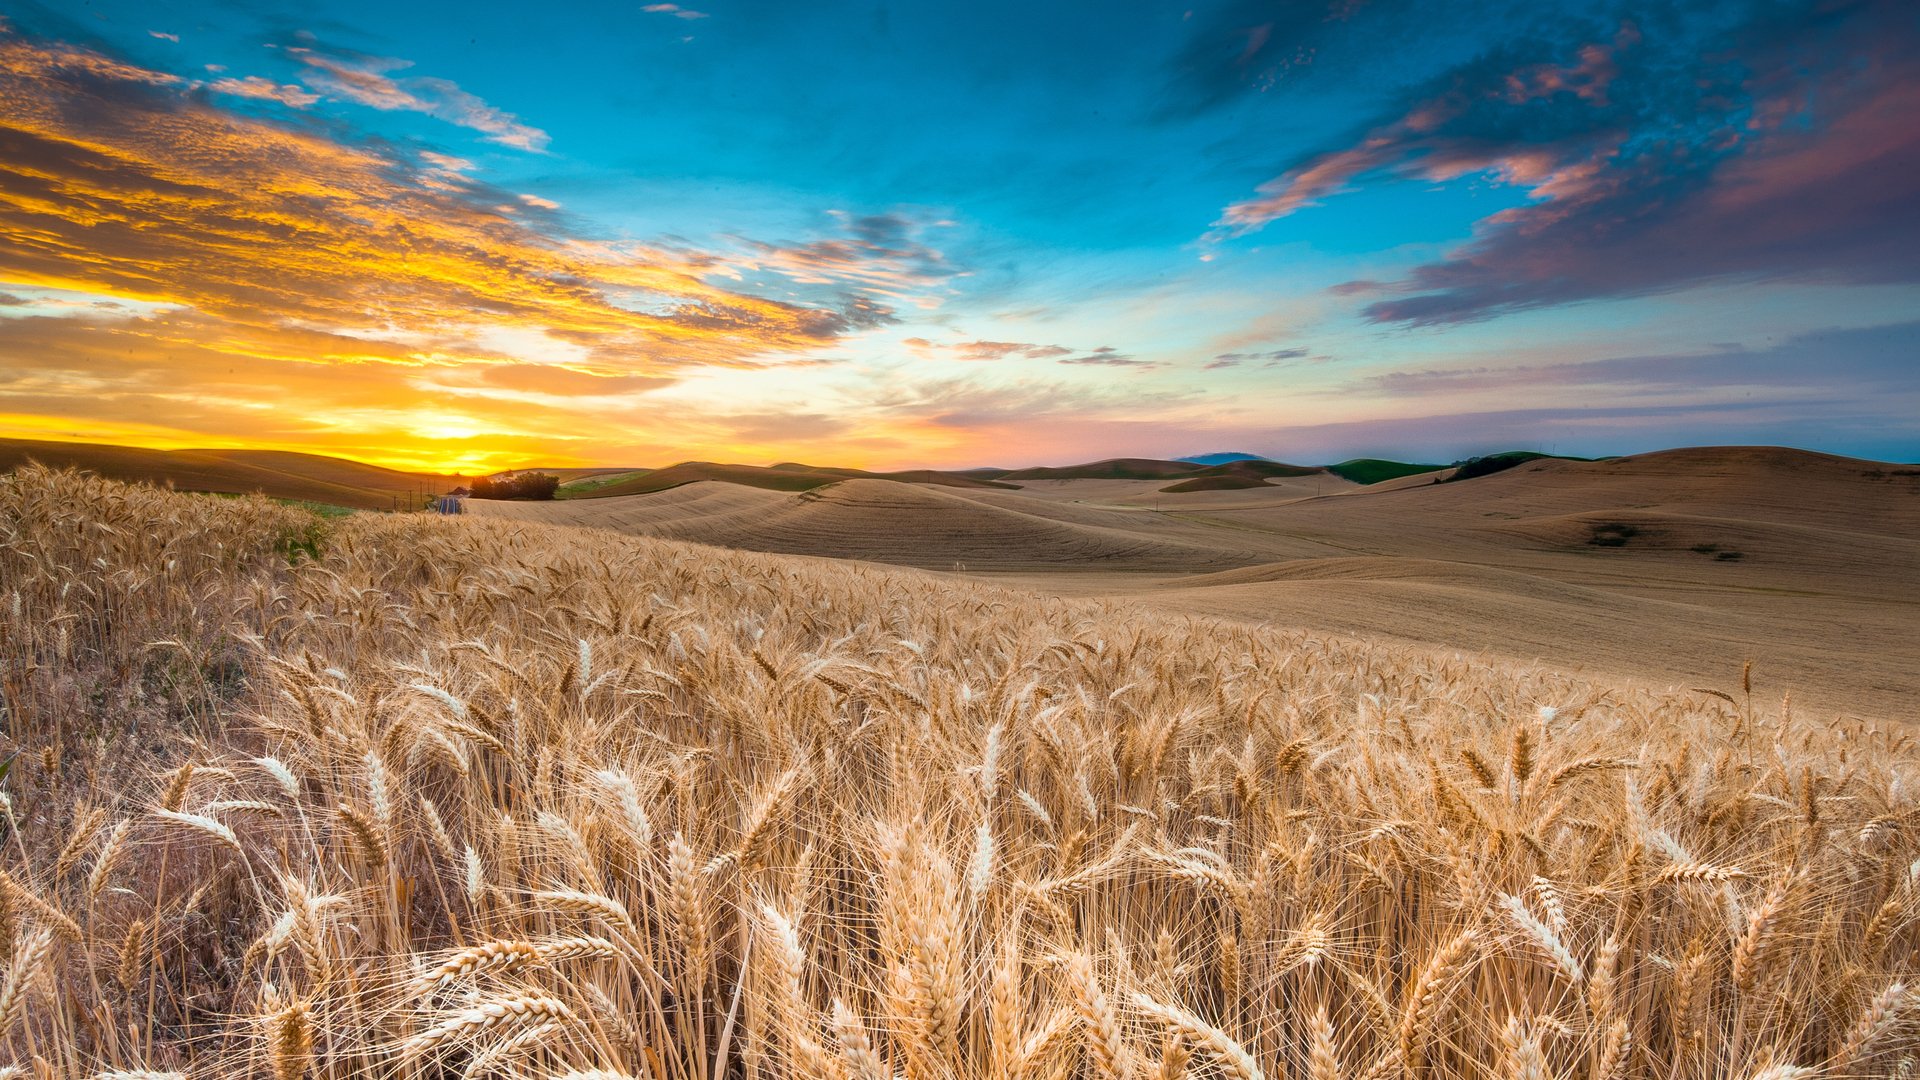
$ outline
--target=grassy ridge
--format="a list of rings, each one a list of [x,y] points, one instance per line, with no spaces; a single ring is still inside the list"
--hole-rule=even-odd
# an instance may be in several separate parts
[[[1360,458],[1346,461],[1326,467],[1327,471],[1358,484],[1368,485],[1412,475],[1419,475],[1443,470],[1448,466],[1400,462],[1382,459]]]
[[[1651,694],[1462,657],[1063,601],[911,574],[487,520],[362,514],[327,525],[265,500],[210,500],[31,470],[0,479],[0,632],[9,827],[0,1059],[61,1077],[128,1069],[290,1077],[542,1076],[991,1077],[1677,1076],[1889,1075],[1919,1046],[1907,976],[1917,969],[1915,753],[1905,732],[1800,722],[1730,692]]]

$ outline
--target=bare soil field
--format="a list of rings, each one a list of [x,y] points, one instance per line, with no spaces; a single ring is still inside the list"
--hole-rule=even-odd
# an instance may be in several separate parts
[[[752,550],[868,560],[971,575],[1054,595],[1125,597],[1170,609],[1492,653],[1610,676],[1725,690],[1751,659],[1763,693],[1793,692],[1805,709],[1912,718],[1920,688],[1920,470],[1779,448],[1730,447],[1679,450],[1597,462],[1542,460],[1469,481],[1434,483],[1435,473],[1362,487],[1325,473],[1269,479],[1266,487],[1168,494],[1166,478],[1019,479],[1020,491],[938,489],[879,480],[850,481],[793,496],[704,482],[660,494],[562,504],[469,503],[473,513],[590,526]]]

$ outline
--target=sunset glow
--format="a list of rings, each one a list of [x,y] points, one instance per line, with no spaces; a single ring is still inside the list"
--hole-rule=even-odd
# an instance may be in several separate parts
[[[1365,454],[1443,460],[1516,445],[1593,455],[1688,443],[1782,443],[1901,461],[1920,457],[1920,25],[1904,3],[1447,6],[1447,16],[1391,0],[1290,4],[1233,0],[1215,5],[707,5],[697,12],[599,4],[531,19],[501,5],[432,10],[335,2],[237,14],[107,1],[81,20],[32,4],[0,24],[0,436],[176,447],[254,447],[330,453],[394,467],[470,472],[514,466],[801,460],[889,467],[1007,465],[1231,449],[1314,462]]]

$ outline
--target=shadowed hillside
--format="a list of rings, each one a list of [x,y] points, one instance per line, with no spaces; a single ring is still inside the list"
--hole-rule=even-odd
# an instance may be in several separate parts
[[[34,461],[52,467],[79,467],[108,478],[172,486],[180,490],[240,494],[259,492],[277,498],[301,500],[359,509],[411,508],[425,496],[445,492],[463,482],[459,476],[402,472],[338,458],[291,452],[237,449],[163,451],[96,444],[0,439],[0,472]]]

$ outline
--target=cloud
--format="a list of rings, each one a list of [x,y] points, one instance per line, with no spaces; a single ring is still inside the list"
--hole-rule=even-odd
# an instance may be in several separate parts
[[[684,20],[695,20],[709,18],[707,14],[699,11],[687,9],[671,3],[654,3],[643,6],[642,12],[658,14],[668,14]]]
[[[231,114],[176,88],[177,80],[78,50],[0,34],[0,145],[17,169],[0,174],[0,279],[183,305],[249,326],[287,322],[378,331],[394,326],[525,325],[580,341],[617,346],[641,365],[653,354],[696,354],[709,363],[742,360],[757,352],[815,344],[847,320],[838,310],[816,310],[711,286],[694,260],[657,250],[542,234],[493,209],[512,198],[446,170],[445,157],[415,163],[385,147],[355,145],[316,132]]]
[[[1189,35],[1169,64],[1161,111],[1164,116],[1188,116],[1221,105],[1242,93],[1271,91],[1322,65],[1322,54],[1356,48],[1390,54],[1422,20],[1401,17],[1412,4],[1405,0],[1233,0],[1198,12]]]
[[[432,170],[446,173],[459,174],[474,171],[477,167],[474,162],[460,157],[423,149],[417,155],[421,162]]]
[[[1048,357],[1070,354],[1072,350],[1057,346],[1038,345],[1022,343],[980,340],[956,344],[948,347],[955,359],[974,361],[999,361],[1011,356]]]
[[[1417,325],[1457,323],[1528,308],[1600,298],[1641,295],[1727,280],[1784,280],[1850,283],[1920,281],[1920,126],[1920,26],[1898,0],[1841,0],[1813,13],[1798,6],[1741,8],[1742,17],[1707,34],[1622,23],[1496,47],[1419,88],[1344,146],[1309,156],[1222,214],[1214,240],[1258,229],[1377,177],[1446,180],[1474,173],[1527,191],[1529,202],[1479,221],[1471,242],[1395,282],[1353,283],[1347,294],[1377,293],[1362,313],[1371,321]]]
[[[277,84],[260,76],[249,76],[240,79],[224,78],[207,84],[207,88],[216,93],[256,100],[270,100],[296,109],[305,109],[320,100],[320,95],[298,86]]]
[[[870,416],[934,428],[1004,434],[1019,441],[1028,441],[1033,434],[1030,425],[1131,419],[1144,410],[1170,410],[1194,398],[1191,392],[1116,390],[1109,384],[1073,384],[1034,379],[990,383],[967,377],[869,385],[858,391],[852,403],[857,411]]]
[[[1486,171],[1550,199],[1556,186],[1586,180],[1593,156],[1618,146],[1627,117],[1607,104],[1607,86],[1617,70],[1615,53],[1639,45],[1642,36],[1629,23],[1616,31],[1611,42],[1546,43],[1532,39],[1499,47],[1447,72],[1413,92],[1411,102],[1398,106],[1391,120],[1374,124],[1350,146],[1314,155],[1261,187],[1258,197],[1229,205],[1217,225],[1231,234],[1250,232],[1350,189],[1357,180],[1385,172],[1437,180]]]
[[[595,416],[596,399],[616,400],[663,386],[691,368],[756,368],[816,354],[822,345],[888,317],[884,304],[840,289],[817,306],[773,299],[713,280],[719,255],[568,235],[550,216],[498,211],[529,204],[470,177],[462,159],[345,139],[335,128],[288,124],[232,111],[196,85],[82,48],[0,32],[0,280],[23,294],[62,289],[63,302],[0,306],[0,367],[8,372],[7,423],[15,432],[68,421],[93,434],[197,432],[278,445],[385,454],[480,422],[508,447],[538,436],[548,448],[631,431],[633,415]],[[570,411],[540,404],[561,396],[577,402]],[[466,420],[427,421],[451,408]]]
[[[174,43],[178,43],[180,39],[178,34],[153,30],[148,31],[149,36],[155,39],[164,40]]]
[[[1247,430],[1223,437],[1258,446],[1272,457],[1284,460],[1329,462],[1362,455],[1445,462],[1508,449],[1535,449],[1585,456],[1643,453],[1686,445],[1781,445],[1807,447],[1849,446],[1848,454],[1907,462],[1920,432],[1914,412],[1862,402],[1820,398],[1793,402],[1706,402],[1694,404],[1573,404],[1490,409],[1401,412],[1362,420]]]
[[[1146,368],[1158,366],[1156,362],[1141,360],[1119,352],[1112,346],[1102,346],[1085,355],[1064,357],[1057,360],[1059,364],[1080,366],[1087,365]]]
[[[788,445],[804,442],[824,442],[841,438],[855,431],[857,425],[850,417],[813,412],[785,413],[783,412],[729,414],[722,419],[730,439],[750,444]]]
[[[412,67],[412,61],[329,49],[313,43],[285,48],[285,53],[306,65],[305,82],[325,93],[379,110],[419,112],[481,133],[488,141],[531,152],[543,152],[551,139],[546,133],[521,122],[517,116],[490,105],[447,79],[421,76],[394,78],[390,73]]]
[[[1560,363],[1493,367],[1408,369],[1375,374],[1348,388],[1427,398],[1435,395],[1522,392],[1535,400],[1558,392],[1590,400],[1603,393],[1616,399],[1655,398],[1666,400],[1727,396],[1728,391],[1739,389],[1789,397],[1844,395],[1858,400],[1906,398],[1920,411],[1920,393],[1912,378],[1915,358],[1920,355],[1920,321],[1859,328],[1825,329],[1798,335],[1764,347],[1729,345],[1698,353],[1640,355]]]
[[[1232,352],[1217,354],[1202,370],[1217,370],[1235,367],[1250,363],[1261,362],[1263,367],[1274,367],[1290,360],[1306,358],[1309,354],[1309,349],[1302,347],[1290,347],[1280,349],[1257,352]]]
[[[1152,362],[1133,359],[1111,346],[1102,346],[1085,352],[1060,345],[988,340],[978,340],[941,344],[919,337],[903,339],[903,344],[923,354],[941,354],[960,361],[993,362],[1013,359],[1050,360],[1070,365],[1155,366]]]
[[[840,286],[900,302],[945,285],[968,272],[950,262],[945,255],[922,238],[937,225],[906,214],[853,215],[834,210],[828,216],[841,235],[806,242],[776,243],[738,238],[746,252],[722,258],[714,269],[742,277],[771,272],[798,284]]]
[[[631,374],[585,371],[563,366],[528,363],[503,363],[481,367],[480,381],[490,387],[556,396],[597,396],[634,393],[663,388],[674,384],[675,379]]]

